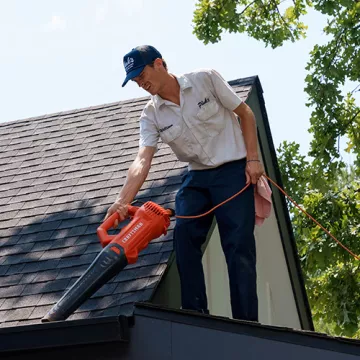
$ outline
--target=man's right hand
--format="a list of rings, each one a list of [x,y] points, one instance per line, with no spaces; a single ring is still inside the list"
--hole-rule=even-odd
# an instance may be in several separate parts
[[[109,217],[116,212],[118,212],[120,216],[120,219],[124,219],[127,218],[128,214],[128,209],[127,205],[120,202],[121,201],[117,201],[112,205],[111,205],[107,212],[105,217],[103,221],[104,221]],[[118,220],[115,220],[113,228],[116,229],[119,223]]]

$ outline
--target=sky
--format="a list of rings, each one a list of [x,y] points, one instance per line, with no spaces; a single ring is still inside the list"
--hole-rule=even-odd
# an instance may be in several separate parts
[[[170,73],[180,74],[200,68],[214,68],[228,81],[244,77],[258,75],[264,91],[264,97],[274,143],[276,149],[283,140],[299,142],[302,154],[307,152],[311,138],[308,132],[310,111],[306,106],[306,95],[304,91],[305,67],[309,59],[309,53],[315,44],[324,44],[323,28],[326,20],[313,10],[302,20],[309,26],[307,38],[294,43],[287,43],[282,47],[274,50],[243,34],[224,34],[220,43],[204,45],[193,33],[192,19],[196,1],[192,0],[60,0],[0,0],[0,122],[9,121],[119,101],[148,95],[134,83],[121,87],[124,77],[123,56],[137,45],[149,44],[155,46],[162,54],[168,65]]]

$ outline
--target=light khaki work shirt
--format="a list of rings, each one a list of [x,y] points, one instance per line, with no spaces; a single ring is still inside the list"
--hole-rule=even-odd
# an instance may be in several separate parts
[[[147,146],[156,147],[159,139],[170,146],[179,160],[189,163],[189,170],[197,170],[213,168],[230,161],[246,158],[246,150],[243,136],[238,119],[233,110],[237,108],[242,102],[229,84],[214,69],[202,69],[176,77],[180,86],[180,106],[163,99],[158,95],[152,96],[150,100],[145,107],[140,118],[140,134],[139,147]]]

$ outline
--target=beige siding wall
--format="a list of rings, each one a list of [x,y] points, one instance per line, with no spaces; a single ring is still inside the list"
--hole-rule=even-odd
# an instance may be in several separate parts
[[[203,256],[203,264],[206,284],[209,310],[211,314],[223,316],[231,318],[231,313],[227,267],[223,252],[220,243],[220,238],[218,228],[216,225]]]
[[[282,248],[280,237],[274,212],[270,216],[261,227],[256,226],[255,231],[257,254],[257,283],[259,306],[259,321],[263,324],[276,325],[301,329],[286,263]],[[204,253],[203,260],[210,314],[228,317],[232,318],[231,313],[227,267],[220,243],[218,228],[216,227]]]
[[[278,223],[273,208],[271,215],[261,227],[256,226],[255,231],[257,254],[257,285],[259,304],[259,321],[264,324],[283,326],[297,329],[301,328],[290,279],[279,231]],[[210,314],[232,318],[231,312],[227,268],[220,242],[218,228],[215,226],[204,253],[203,262],[207,291]],[[157,303],[173,307],[180,307],[180,287],[176,265],[174,260],[167,274],[162,281],[153,301]],[[258,121],[262,121],[256,93],[251,94],[248,103],[253,110]]]
[[[262,226],[256,226],[255,231],[257,254],[257,284],[259,304],[259,321],[264,324],[284,326],[300,329],[301,327],[284,253],[274,209],[272,209],[271,215]],[[218,230],[216,226],[208,245],[204,253],[203,262],[206,280],[209,308],[212,314],[227,317],[231,317],[231,313],[227,269],[225,259],[221,248],[219,234]],[[262,121],[260,110],[255,90],[250,96],[247,102],[254,111],[257,121]]]

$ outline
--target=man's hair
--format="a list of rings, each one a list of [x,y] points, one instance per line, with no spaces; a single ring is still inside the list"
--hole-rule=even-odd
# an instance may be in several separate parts
[[[161,59],[164,67],[167,72],[168,70],[167,64],[164,59]],[[153,61],[148,65],[152,67],[154,66],[154,61],[156,60]]]

